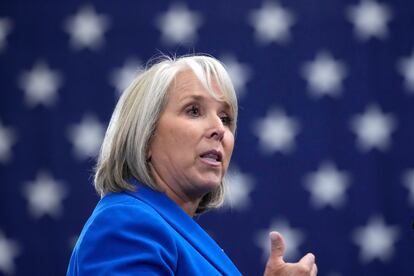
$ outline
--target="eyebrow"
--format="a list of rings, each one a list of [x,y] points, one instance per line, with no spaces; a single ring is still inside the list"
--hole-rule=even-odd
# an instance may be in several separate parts
[[[200,95],[187,95],[185,96],[180,98],[179,101],[180,102],[181,102],[188,99],[189,98],[194,99],[192,100],[196,100],[198,101],[204,99],[202,98],[206,98],[204,96]]]
[[[190,98],[191,99],[196,101],[200,101],[206,98],[205,96],[201,95],[189,95],[185,96],[180,99],[179,100],[180,103]],[[224,107],[225,108],[231,110],[231,108],[230,104],[226,101],[219,101]]]

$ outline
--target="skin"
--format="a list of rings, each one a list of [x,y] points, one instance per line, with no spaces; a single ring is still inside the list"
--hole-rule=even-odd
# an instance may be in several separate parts
[[[315,256],[311,253],[309,253],[304,256],[296,263],[288,263],[284,261],[285,247],[285,243],[283,238],[281,234],[277,232],[273,231],[269,234],[271,245],[271,251],[265,269],[264,275],[267,276],[273,275],[276,276],[317,276],[317,266],[315,262]]]
[[[165,189],[166,194],[182,208],[188,215],[193,216],[202,197],[207,193],[217,188],[221,183],[229,164],[234,145],[234,136],[231,130],[232,112],[227,102],[217,100],[208,93],[191,71],[187,70],[178,74],[168,93],[168,101],[161,115],[149,148],[150,164],[151,172],[157,184]],[[221,152],[222,160],[214,165],[200,155],[210,150],[215,150]],[[213,87],[218,96],[222,94],[213,82]]]
[[[229,105],[225,102],[214,99],[203,87],[191,71],[187,70],[178,74],[175,82],[169,90],[168,101],[161,115],[149,148],[150,166],[152,175],[159,186],[163,188],[166,194],[174,201],[190,216],[193,217],[202,197],[219,186],[228,167],[234,145],[234,137],[231,122],[232,116]],[[291,276],[317,276],[317,268],[314,255],[310,253],[306,254],[298,263],[286,263],[283,258],[285,251],[285,245],[282,235],[277,232],[270,232],[271,252],[266,265],[264,275]],[[222,153],[222,161],[217,163],[211,163],[202,158],[203,153],[213,149]],[[216,84],[214,87],[217,94],[222,95]]]

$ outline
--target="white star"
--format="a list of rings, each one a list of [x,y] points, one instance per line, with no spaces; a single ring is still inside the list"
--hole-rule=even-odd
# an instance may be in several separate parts
[[[357,144],[361,150],[366,151],[374,148],[385,151],[389,147],[390,143],[390,139],[391,133],[396,127],[396,122],[393,116],[382,113],[378,106],[371,104],[362,115],[358,115],[354,117],[351,121],[351,126],[352,130],[356,133],[357,137]]]
[[[308,62],[303,66],[302,73],[304,77],[308,82],[308,86],[312,96],[319,97],[324,95],[328,95],[334,97],[339,96],[342,89],[342,82],[345,77],[346,73],[346,69],[344,64],[340,61],[334,60],[329,53],[325,52],[320,52],[316,57],[315,61]]]
[[[335,166],[332,162],[323,162],[315,173],[311,173],[305,177],[305,186],[307,190],[311,193],[311,204],[317,208],[321,208],[329,205],[335,208],[341,207],[345,201],[345,191],[349,185],[349,177],[346,173],[338,171]]]
[[[406,89],[409,91],[414,92],[414,50],[412,54],[410,57],[404,58],[400,60],[397,66],[398,70],[403,76],[405,80],[404,84],[405,84]]]
[[[23,190],[24,195],[28,201],[28,208],[31,213],[35,218],[39,218],[44,215],[48,215],[52,217],[57,218],[61,216],[63,208],[62,205],[62,201],[67,195],[67,190],[65,186],[60,182],[54,179],[49,173],[41,171],[37,175],[36,179],[26,184]]]
[[[278,109],[272,109],[265,118],[259,120],[254,127],[255,134],[259,137],[261,149],[266,153],[272,153],[278,151],[283,153],[287,153],[292,151],[295,145],[294,142],[294,137],[298,134],[299,130],[299,125],[294,119],[290,118],[284,114],[284,112]]]
[[[265,2],[260,9],[254,11],[250,13],[249,20],[255,30],[255,35],[259,43],[266,44],[273,42],[280,43],[286,43],[290,39],[290,35],[289,30],[294,23],[295,19],[291,12],[286,9],[282,7],[276,2]]]
[[[248,65],[238,62],[236,58],[234,56],[230,55],[226,55],[221,59],[224,64],[225,64],[227,72],[228,72],[231,79],[233,83],[235,89],[239,97],[243,96],[246,90],[246,83],[250,80],[251,76],[251,70]]]
[[[360,227],[355,230],[352,237],[354,242],[360,247],[360,260],[364,263],[368,263],[376,258],[384,262],[389,260],[393,256],[394,250],[394,244],[397,240],[399,235],[398,227],[385,225],[383,218],[379,216],[375,216],[377,217],[372,217],[368,223],[365,227]]]
[[[341,274],[339,274],[339,273],[335,271],[332,271],[325,276],[341,276]]]
[[[251,201],[249,195],[253,188],[253,181],[252,177],[242,172],[237,168],[233,166],[227,173],[226,178],[226,187],[227,191],[226,191],[224,204],[231,209],[243,210],[250,206]]]
[[[326,275],[328,276],[341,276],[341,274],[337,272],[331,272]]]
[[[269,234],[272,231],[276,231],[280,233],[283,237],[285,241],[286,250],[284,256],[286,261],[292,261],[299,256],[299,248],[300,244],[304,242],[304,236],[303,232],[298,229],[292,228],[287,221],[281,220],[279,221],[273,221],[270,227],[265,230],[261,230],[257,232],[255,241],[257,246],[261,248],[263,253],[262,256],[264,261],[268,258],[271,248]]]
[[[201,25],[202,21],[202,17],[197,12],[193,12],[184,5],[180,3],[174,3],[167,12],[157,17],[155,23],[160,30],[162,34],[162,39],[165,43],[170,44],[190,44],[196,41],[197,37],[197,30]]]
[[[6,39],[9,33],[11,32],[12,28],[12,23],[10,19],[6,18],[0,18],[0,52],[5,49],[7,45],[7,41]]]
[[[104,39],[104,33],[109,27],[109,20],[106,15],[98,14],[96,13],[94,8],[90,5],[86,5],[79,9],[76,15],[70,16],[66,21],[64,26],[65,30],[71,35],[70,42],[73,48],[77,50],[84,48],[88,48],[92,50],[95,50],[102,46]]]
[[[357,5],[349,8],[347,12],[348,18],[354,25],[356,32],[357,36],[362,40],[367,40],[371,37],[376,37],[382,39],[386,38],[388,32],[387,28],[387,24],[391,19],[391,11],[385,4],[381,4],[371,0],[363,0]]]
[[[414,208],[414,169],[412,169],[407,171],[403,174],[403,184],[409,191],[409,201]]]
[[[42,104],[45,106],[50,106],[54,105],[57,99],[57,91],[62,81],[61,75],[56,71],[51,70],[45,62],[39,61],[34,66],[32,70],[28,72],[23,72],[19,80],[19,85],[21,89],[25,91],[25,98],[26,104],[30,107],[34,107],[37,105]]]
[[[130,58],[125,61],[124,65],[120,68],[115,69],[112,73],[110,77],[111,82],[115,87],[120,95],[131,83],[138,74],[142,69],[141,63],[138,59],[134,58]]]
[[[1,120],[0,123],[0,162],[3,163],[7,163],[11,158],[12,157],[11,152],[11,148],[16,141],[15,135],[13,130],[2,125]]]
[[[79,124],[69,127],[68,135],[70,140],[74,146],[74,152],[76,157],[80,159],[85,159],[91,157],[96,157],[98,153],[105,134],[105,128],[95,117],[90,115],[86,115]]]
[[[0,271],[1,271],[5,274],[14,274],[16,268],[14,263],[14,259],[20,254],[20,248],[18,244],[14,240],[6,239],[6,238],[2,232],[1,230],[0,232]]]

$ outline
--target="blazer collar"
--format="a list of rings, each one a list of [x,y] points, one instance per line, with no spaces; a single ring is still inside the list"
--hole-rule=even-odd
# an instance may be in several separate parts
[[[182,236],[202,255],[222,274],[229,275],[240,275],[240,273],[232,262],[228,257],[212,238],[180,207],[166,195],[164,193],[153,190],[147,186],[140,183],[135,179],[130,182],[137,186],[137,192],[127,192],[127,193],[149,205],[158,212],[169,225],[178,233]]]

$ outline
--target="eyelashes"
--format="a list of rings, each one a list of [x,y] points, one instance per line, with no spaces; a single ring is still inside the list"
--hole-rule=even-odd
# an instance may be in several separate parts
[[[193,117],[199,117],[200,115],[200,108],[196,105],[191,105],[188,109],[187,107],[186,114],[187,114]]]
[[[233,118],[228,115],[222,115],[224,116],[220,116],[220,118],[224,125],[228,126],[232,126],[233,122]]]
[[[197,118],[203,116],[201,108],[196,104],[191,104],[185,109],[185,113],[190,117],[193,118]],[[223,125],[231,127],[233,123],[233,119],[227,112],[223,112],[219,114],[219,117],[223,124]]]

